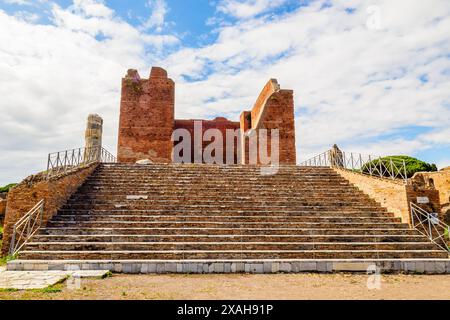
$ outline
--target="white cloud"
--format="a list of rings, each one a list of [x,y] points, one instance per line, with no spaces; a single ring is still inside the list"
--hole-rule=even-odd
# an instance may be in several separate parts
[[[32,1],[30,0],[2,0],[2,2],[7,4],[24,5],[32,5]]]
[[[400,129],[413,126],[427,127],[440,137],[439,144],[450,145],[450,136],[444,134],[443,130],[450,125],[450,71],[450,40],[447,35],[450,28],[450,7],[447,1],[439,0],[425,3],[421,1],[394,1],[374,1],[381,10],[382,28],[378,31],[368,30],[366,26],[366,9],[373,1],[333,1],[333,7],[323,8],[323,1],[316,1],[309,6],[280,17],[245,19],[232,26],[221,27],[217,41],[209,46],[197,49],[187,49],[174,53],[164,63],[178,80],[178,117],[192,117],[201,110],[202,115],[227,114],[235,119],[242,109],[251,107],[260,89],[269,78],[277,77],[284,88],[295,89],[297,113],[297,141],[299,159],[321,152],[336,142],[363,152],[373,145],[369,150],[411,154],[435,146],[439,142],[423,136],[404,138]],[[193,83],[182,83],[182,75],[205,78]],[[422,83],[419,79],[422,74],[428,75],[429,83]],[[348,14],[345,10],[348,6],[356,9],[353,14]]]
[[[27,175],[46,169],[46,154],[53,151],[82,146],[86,118],[89,113],[97,113],[103,116],[105,121],[105,146],[114,153],[116,148],[118,115],[120,96],[120,82],[129,67],[148,71],[149,66],[157,57],[148,55],[148,51],[154,52],[154,48],[160,48],[178,41],[175,37],[168,35],[155,35],[143,33],[100,7],[92,7],[93,1],[85,2],[78,1],[75,5],[65,9],[55,5],[50,9],[54,25],[33,24],[23,19],[8,14],[0,10],[0,28],[9,32],[0,32],[0,117],[0,135],[5,138],[0,140],[0,185],[13,181],[18,181]]]
[[[148,4],[146,5],[150,8],[151,12],[151,13],[149,17],[144,23],[141,27],[146,30],[148,29],[155,28],[157,32],[161,32],[165,22],[165,17],[168,11],[168,8],[166,3],[165,0],[149,0]]]
[[[333,7],[322,8],[323,1],[315,1],[311,5],[281,16],[257,16],[265,11],[256,10],[251,13],[228,13],[240,18],[235,24],[219,27],[215,43],[199,48],[182,48],[166,56],[162,55],[166,47],[180,43],[176,36],[161,33],[166,13],[150,19],[149,29],[157,32],[148,33],[121,20],[102,1],[79,1],[69,8],[53,7],[50,14],[55,25],[34,24],[0,11],[0,27],[8,32],[0,32],[0,136],[8,138],[0,140],[0,184],[18,180],[28,174],[44,169],[47,152],[82,146],[85,120],[89,113],[98,113],[105,118],[105,146],[114,153],[116,148],[120,93],[120,80],[128,68],[139,68],[142,77],[147,77],[151,65],[162,65],[176,81],[176,118],[210,118],[221,114],[237,121],[240,111],[251,108],[259,92],[268,79],[277,77],[283,88],[295,89],[298,156],[299,160],[323,151],[334,143],[350,151],[380,154],[412,154],[422,151],[450,148],[450,38],[450,6],[447,0],[411,0],[333,1]],[[381,8],[381,29],[375,31],[366,29],[366,7],[374,4]],[[417,136],[408,131],[411,126],[420,128]],[[450,159],[436,159],[440,165],[450,164]],[[347,7],[356,8],[353,14],[345,13]],[[185,81],[188,75],[194,82]],[[425,74],[428,81],[420,81]]]
[[[221,12],[233,16],[237,18],[250,18],[262,13],[266,12],[271,9],[281,5],[287,1],[285,0],[221,0],[217,8],[218,12]]]
[[[83,13],[84,13],[85,16],[98,17],[102,17],[106,18],[112,16],[113,12],[111,9],[106,6],[102,0],[74,0],[73,3],[73,9]]]

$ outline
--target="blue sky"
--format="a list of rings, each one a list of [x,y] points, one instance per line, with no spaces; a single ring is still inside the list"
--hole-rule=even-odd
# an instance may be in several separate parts
[[[0,141],[0,184],[16,181],[45,168],[46,154],[53,151],[82,146],[85,121],[88,113],[99,113],[105,120],[104,143],[109,150],[116,151],[121,77],[131,68],[138,69],[142,77],[147,77],[152,65],[163,66],[176,83],[176,114],[178,118],[213,118],[221,115],[236,121],[241,111],[250,109],[264,84],[271,78],[277,78],[283,88],[294,89],[295,95],[298,160],[302,160],[324,151],[336,142],[344,150],[378,155],[401,154],[413,155],[442,167],[450,165],[450,4],[447,0],[320,0],[310,1],[288,0],[39,0],[0,0],[0,28],[9,32],[0,32],[0,136],[7,137]]]

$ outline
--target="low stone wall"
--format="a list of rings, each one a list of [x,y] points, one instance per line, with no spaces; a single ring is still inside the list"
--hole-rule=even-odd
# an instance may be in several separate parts
[[[419,172],[414,175],[412,179],[415,184],[424,186],[433,187],[439,192],[439,195],[441,207],[441,218],[448,224],[450,224],[450,168],[449,168],[436,172]]]
[[[95,261],[34,261],[16,260],[8,262],[7,271],[66,271],[89,270],[109,270],[115,273],[134,274],[242,274],[268,274],[291,273],[335,273],[346,272],[365,273],[378,271],[380,273],[441,274],[450,274],[450,259],[390,259],[362,260],[354,259],[346,260],[337,259],[333,260],[270,260],[260,261],[256,260],[230,261],[142,261],[135,260],[119,261],[109,261],[105,260]]]
[[[429,186],[419,186],[415,184],[410,184],[406,185],[401,181],[378,178],[336,168],[334,170],[344,178],[380,204],[390,212],[394,213],[395,217],[401,217],[403,223],[411,224],[410,209],[409,205],[411,202],[419,205],[425,210],[431,212],[440,212],[441,208],[439,196],[439,191]],[[426,197],[430,200],[428,204],[418,204],[417,197]]]
[[[7,255],[9,248],[14,224],[41,200],[45,201],[44,207],[43,226],[47,223],[67,201],[70,197],[85,181],[93,172],[96,168],[98,164],[93,164],[85,167],[78,168],[64,174],[47,179],[45,173],[42,173],[28,177],[8,193],[4,230],[3,238],[2,255]]]
[[[373,199],[375,200],[389,211],[395,214],[395,217],[400,217],[404,223],[410,223],[410,217],[408,200],[404,184],[401,182],[373,177],[336,168],[334,170],[343,177]]]
[[[4,220],[4,218],[6,211],[6,199],[4,199],[0,198],[0,225],[2,225]]]

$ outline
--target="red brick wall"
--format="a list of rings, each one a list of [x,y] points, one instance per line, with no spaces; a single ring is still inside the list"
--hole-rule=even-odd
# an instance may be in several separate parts
[[[2,254],[6,255],[8,252],[14,224],[41,200],[45,201],[44,209],[43,226],[47,223],[67,201],[70,197],[85,181],[93,172],[98,165],[94,164],[48,180],[44,174],[39,174],[28,178],[12,189],[8,194],[4,230],[3,239]]]
[[[279,129],[279,142],[280,164],[296,164],[295,128],[294,107],[293,90],[280,90],[280,91],[273,93],[266,103],[265,110],[260,120],[258,129],[264,128],[265,129]]]
[[[408,204],[412,202],[428,212],[441,213],[441,208],[439,191],[434,189],[428,188],[419,187],[413,184],[414,185],[406,185],[406,192]],[[428,197],[430,203],[426,204],[417,204],[417,197]],[[445,218],[441,215],[441,220]]]
[[[129,70],[127,75],[122,81],[122,93],[120,109],[119,135],[118,142],[118,161],[135,163],[138,160],[149,159],[155,162],[171,162],[172,145],[171,138],[174,127],[174,113],[175,85],[173,81],[167,77],[166,71],[160,68],[153,67],[149,79],[140,79],[136,70]]]
[[[191,136],[191,148],[192,152],[191,157],[192,163],[194,163],[194,121],[201,121],[202,125],[202,138],[205,131],[209,129],[217,129],[221,132],[223,139],[222,151],[223,155],[223,163],[226,164],[226,143],[227,145],[226,133],[227,129],[234,130],[238,130],[240,127],[240,123],[230,121],[225,118],[220,117],[213,120],[175,120],[175,129],[185,129],[189,131]],[[234,157],[234,163],[237,164],[237,147],[240,139],[234,139]],[[203,141],[202,146],[202,153],[207,146],[212,142],[210,141]]]
[[[133,162],[144,159],[149,159],[155,162],[171,162],[174,143],[171,140],[174,129],[184,128],[190,131],[193,139],[194,120],[174,120],[174,103],[175,85],[173,81],[167,77],[167,72],[161,68],[153,67],[149,80],[140,78],[136,70],[129,70],[127,75],[122,81],[122,92],[119,129],[118,150],[118,162]],[[239,122],[233,122],[223,118],[217,118],[213,120],[203,120],[203,131],[212,128],[218,129],[223,133],[224,143],[223,147],[226,151],[226,129],[280,129],[280,156],[279,160],[281,164],[296,164],[294,109],[293,90],[281,90],[276,80],[272,79],[267,83],[258,97],[252,110],[244,112]],[[242,139],[236,139],[234,162],[237,163],[237,144],[239,140],[240,145],[245,145],[246,154],[244,163],[248,163],[248,139]],[[203,142],[202,153],[205,148],[211,142]],[[224,152],[224,164],[226,159],[226,152]],[[192,162],[195,154],[191,154]],[[268,145],[270,150],[270,136]],[[190,144],[194,146],[194,141]]]
[[[4,199],[0,198],[0,225],[3,225],[3,222],[6,210],[6,199]]]

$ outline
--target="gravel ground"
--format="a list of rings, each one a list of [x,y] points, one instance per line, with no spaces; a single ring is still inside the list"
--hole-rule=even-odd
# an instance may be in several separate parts
[[[450,300],[450,275],[435,276],[415,275],[381,275],[380,289],[368,289],[368,283],[374,285],[367,275],[344,274],[333,274],[329,275],[321,274],[280,274],[278,275],[117,275],[104,279],[83,279],[79,285],[75,283],[61,284],[47,290],[21,291],[0,291],[0,299],[90,299],[148,299],[159,300],[182,299],[236,299],[240,300],[251,299],[299,300],[310,299],[417,299],[443,299]]]

